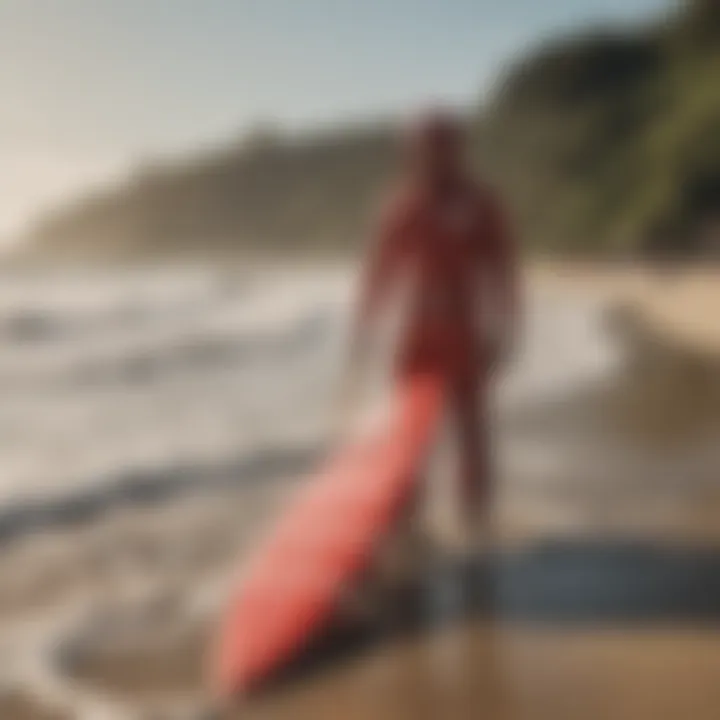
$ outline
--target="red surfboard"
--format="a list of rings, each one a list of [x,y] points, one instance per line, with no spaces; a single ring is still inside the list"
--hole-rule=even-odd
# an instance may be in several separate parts
[[[356,582],[372,560],[375,548],[404,509],[415,485],[418,471],[441,414],[443,395],[442,379],[430,374],[419,374],[400,383],[388,425],[374,435],[342,450],[304,489],[251,560],[243,580],[232,597],[211,656],[210,681],[217,697],[230,698],[252,689],[297,656],[304,646],[331,621],[344,590]]]

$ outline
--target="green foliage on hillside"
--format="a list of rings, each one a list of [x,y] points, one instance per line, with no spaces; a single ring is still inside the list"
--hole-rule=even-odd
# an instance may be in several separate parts
[[[536,248],[585,253],[635,254],[639,251],[686,254],[707,251],[720,224],[720,4],[713,1],[692,4],[671,21],[635,34],[606,32],[549,48],[517,65],[479,124],[487,162],[512,199],[524,237]]]
[[[720,4],[714,0],[696,0],[672,17],[642,30],[601,32],[548,45],[515,65],[483,108],[468,115],[477,165],[504,189],[524,242],[533,250],[620,255],[659,251],[686,254],[706,251],[720,228]],[[258,132],[238,146],[181,164],[144,169],[124,187],[92,197],[47,217],[36,229],[32,238],[42,253],[110,257],[194,253],[226,255],[229,250],[282,251],[352,247],[361,238],[370,210],[393,165],[393,131],[379,126],[291,139],[268,130]]]

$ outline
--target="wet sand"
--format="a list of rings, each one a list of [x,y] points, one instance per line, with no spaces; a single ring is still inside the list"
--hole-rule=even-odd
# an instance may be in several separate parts
[[[693,437],[668,448],[666,424],[654,424],[657,409],[635,415],[626,408],[673,408],[648,404],[667,382],[646,383],[634,398],[648,367],[640,362],[630,376],[538,406],[504,418],[509,434],[533,437],[546,450],[556,438],[571,438],[583,451],[559,472],[554,464],[520,462],[509,453],[496,506],[498,540],[495,554],[466,563],[449,559],[430,570],[407,604],[415,610],[411,621],[361,631],[351,638],[325,638],[320,647],[302,657],[292,673],[226,718],[393,720],[505,720],[627,720],[714,720],[720,709],[720,464],[700,429],[713,433],[717,408],[706,409]],[[263,529],[283,505],[303,468],[296,465],[294,471],[240,486],[223,486],[152,502],[141,500],[80,522],[4,540],[0,560],[0,719],[39,720],[100,717],[155,720],[196,717],[209,707],[202,670],[216,615],[232,579]],[[685,352],[653,339],[650,345],[677,358]],[[673,385],[676,399],[690,392],[682,379]]]
[[[714,719],[720,702],[716,680],[720,666],[720,492],[694,499],[680,477],[672,493],[686,501],[663,509],[641,506],[648,492],[627,480],[626,493],[614,492],[612,504],[636,506],[618,518],[591,517],[580,530],[552,520],[533,490],[509,487],[500,503],[507,537],[495,557],[465,565],[449,563],[430,572],[410,603],[418,615],[408,626],[358,634],[304,654],[297,668],[244,707],[223,717],[316,720],[336,718],[339,707],[346,718],[471,720],[480,716],[540,720],[678,718]],[[0,614],[4,628],[43,614],[43,608],[68,606],[67,616],[37,629],[36,657],[48,658],[52,666],[39,673],[19,666],[14,699],[3,699],[13,720],[74,717],[77,705],[116,712],[108,717],[183,719],[208,707],[202,670],[224,584],[233,575],[257,532],[282,504],[288,487],[264,487],[199,502],[192,498],[161,508],[124,511],[84,528],[53,532],[5,547],[0,577],[7,596],[10,578],[26,577],[5,600]],[[582,518],[597,511],[590,483],[568,480],[546,489],[545,503]],[[535,512],[531,523],[514,492]],[[237,507],[253,508],[252,517],[238,518]],[[697,514],[707,517],[704,534]]]
[[[714,718],[720,699],[716,680],[720,662],[720,545],[585,539],[566,537],[504,551],[494,559],[490,571],[462,566],[437,569],[414,599],[418,614],[414,624],[361,635],[306,652],[293,672],[265,689],[240,710],[227,712],[222,718],[333,719],[340,707],[345,717],[399,720],[448,718],[464,720],[487,715],[497,719],[604,718]],[[175,609],[170,598],[161,599],[154,612],[146,597],[118,599],[104,607],[102,630],[86,616],[80,623],[69,623],[56,639],[54,672],[93,708],[114,708],[117,717],[170,718],[196,717],[208,706],[203,679],[203,662],[212,633],[213,606],[181,610],[179,598],[195,595],[203,575],[195,573],[176,588]],[[43,714],[40,708],[62,705],[64,697],[32,676],[24,676],[33,684],[22,694],[6,700],[9,718],[63,718],[62,712]],[[66,710],[67,717],[76,717],[72,707]]]
[[[0,694],[0,717],[15,720],[71,720],[71,715],[63,714],[45,710],[42,706],[36,699],[16,693],[10,692],[6,694]]]

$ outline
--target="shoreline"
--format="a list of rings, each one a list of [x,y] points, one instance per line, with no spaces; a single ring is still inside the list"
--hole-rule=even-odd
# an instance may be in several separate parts
[[[586,697],[606,698],[611,689],[615,699],[597,707],[612,707],[617,720],[637,720],[630,708],[658,712],[662,707],[699,708],[714,686],[716,635],[704,629],[697,587],[720,608],[714,577],[718,577],[715,555],[720,553],[720,489],[716,465],[706,468],[710,475],[690,479],[663,458],[669,474],[660,481],[654,464],[628,466],[615,444],[601,450],[600,461],[584,468],[580,457],[562,473],[540,471],[532,457],[525,472],[507,468],[498,509],[505,551],[499,585],[505,617],[463,618],[438,634],[424,631],[406,640],[381,641],[362,652],[322,666],[303,682],[282,688],[258,707],[257,718],[324,720],[339,701],[359,720],[415,720],[428,707],[457,703],[457,720],[471,720],[471,708],[484,705],[495,720],[510,719],[543,701],[552,720],[576,720],[569,707]],[[42,707],[84,720],[78,707],[105,708],[120,720],[173,720],[204,704],[202,662],[213,620],[242,559],[266,523],[278,512],[296,481],[289,466],[268,481],[209,486],[203,491],[115,507],[89,521],[33,533],[4,546],[0,567],[0,660],[7,660],[0,700],[26,720],[57,720],[42,714]],[[572,431],[593,438],[600,427],[620,420],[582,391],[549,404],[523,409],[519,424],[542,444]],[[588,292],[617,300],[617,278],[551,277],[545,286],[567,303]],[[686,367],[673,343],[648,358],[674,357],[673,363],[661,362],[647,393],[667,387],[663,373]],[[639,456],[652,457],[665,441],[652,435]],[[662,403],[688,395],[682,379]],[[641,363],[630,377],[630,388],[649,375]],[[445,665],[448,651],[458,665],[449,677],[442,676]],[[652,395],[640,394],[635,401],[645,410]],[[694,674],[681,669],[678,654],[695,669]],[[617,385],[617,398],[631,398],[624,385]],[[607,477],[610,459],[616,462],[619,474]],[[659,350],[653,334],[645,346]],[[510,700],[501,693],[503,685],[512,688]],[[640,625],[627,621],[634,611]],[[614,434],[627,432],[619,423]]]

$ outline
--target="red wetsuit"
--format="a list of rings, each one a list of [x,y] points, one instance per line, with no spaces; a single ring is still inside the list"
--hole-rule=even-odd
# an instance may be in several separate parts
[[[514,253],[503,213],[492,193],[467,179],[445,190],[417,187],[405,190],[392,202],[383,217],[367,270],[361,303],[361,319],[374,313],[387,292],[400,276],[409,275],[412,290],[409,317],[397,354],[397,371],[402,374],[429,369],[443,373],[448,384],[451,411],[455,421],[461,461],[461,478],[467,501],[474,506],[483,502],[489,486],[487,388],[497,348],[481,327],[483,311],[490,309],[497,313],[501,329],[508,333],[517,309]]]

